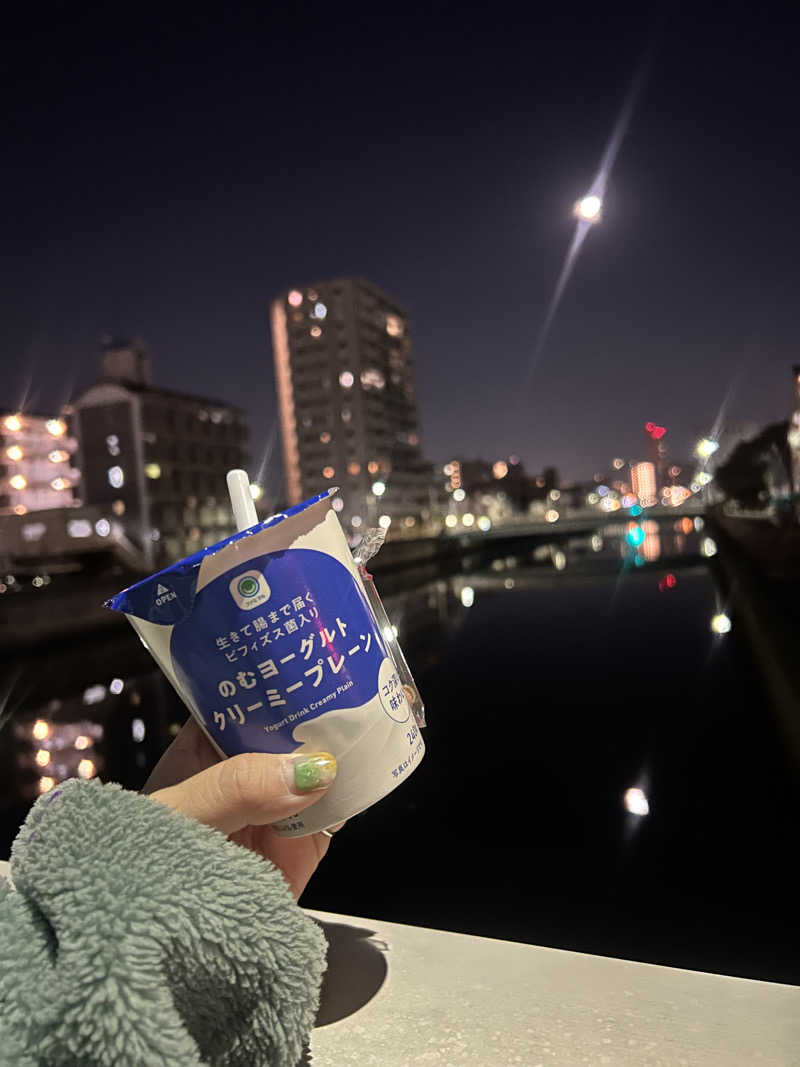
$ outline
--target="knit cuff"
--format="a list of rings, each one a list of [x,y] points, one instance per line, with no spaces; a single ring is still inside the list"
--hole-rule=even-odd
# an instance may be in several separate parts
[[[50,924],[55,945],[46,979],[51,1010],[45,1019],[29,1018],[27,1047],[37,1048],[46,1063],[72,1052],[80,1063],[90,1048],[97,1056],[84,1062],[122,1064],[207,1062],[218,1065],[296,1065],[314,1022],[327,945],[319,927],[298,908],[280,872],[272,864],[210,828],[143,795],[123,790],[119,785],[71,779],[40,798],[32,808],[12,848],[11,867],[16,888]]]

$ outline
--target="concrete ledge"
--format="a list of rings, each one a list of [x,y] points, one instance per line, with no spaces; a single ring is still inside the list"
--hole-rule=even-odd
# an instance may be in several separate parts
[[[315,1067],[406,1067],[419,1064],[446,1067],[538,1067],[606,1064],[620,1067],[722,1067],[748,1063],[779,1067],[800,1062],[800,987],[728,977],[308,910],[322,927],[329,942],[328,964],[317,1021],[303,1064]],[[8,864],[0,861],[0,878],[8,876]]]
[[[487,1067],[606,1064],[616,1067],[646,1067],[650,1065],[706,1067],[752,1063],[781,1067],[800,1062],[800,988],[664,967],[371,920],[309,911],[325,930],[331,948],[318,1021],[305,1062],[316,1067],[405,1067],[419,1065]]]

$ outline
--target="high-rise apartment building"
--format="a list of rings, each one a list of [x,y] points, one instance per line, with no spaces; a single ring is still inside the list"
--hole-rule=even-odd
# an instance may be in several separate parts
[[[104,343],[101,380],[80,395],[74,403],[72,418],[80,448],[84,503],[100,505],[120,523],[130,541],[142,551],[150,565],[161,566],[234,533],[225,480],[227,469],[244,467],[244,446],[248,433],[240,409],[218,401],[152,386],[149,355],[145,344],[107,339]]]
[[[334,485],[341,487],[341,516],[346,528],[375,524],[385,516],[395,522],[408,522],[427,515],[434,472],[422,457],[413,374],[412,344],[406,312],[386,294],[362,278],[339,278],[283,292],[271,305],[271,326],[288,501],[291,505]]]
[[[656,466],[651,462],[644,461],[631,466],[631,478],[632,490],[642,507],[647,507],[655,505],[657,500]]]
[[[29,512],[55,508],[69,507],[75,503],[73,490],[80,478],[79,471],[72,466],[72,459],[78,443],[69,435],[66,422],[60,418],[46,415],[34,415],[22,412],[0,413],[0,515],[24,515]]]

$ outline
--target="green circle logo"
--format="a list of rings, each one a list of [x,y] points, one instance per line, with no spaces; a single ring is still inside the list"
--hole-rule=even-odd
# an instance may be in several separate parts
[[[237,586],[238,591],[240,595],[247,598],[255,596],[259,590],[259,582],[251,576],[243,576],[240,580]]]

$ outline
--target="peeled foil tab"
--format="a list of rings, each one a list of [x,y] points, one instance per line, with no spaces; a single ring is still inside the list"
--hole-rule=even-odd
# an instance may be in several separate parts
[[[224,756],[257,751],[283,753],[329,751],[338,759],[339,773],[326,795],[306,810],[275,825],[284,836],[303,836],[355,815],[391,791],[415,769],[425,750],[406,682],[397,656],[405,663],[370,577],[353,559],[331,502],[336,490],[330,490],[173,565],[118,594],[107,605],[126,616],[219,753]]]
[[[353,558],[358,565],[363,566],[376,555],[385,542],[386,534],[386,530],[380,527],[367,529],[360,542],[353,551]]]

